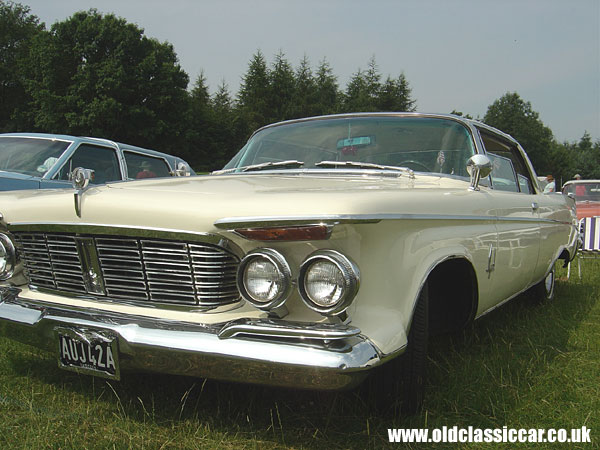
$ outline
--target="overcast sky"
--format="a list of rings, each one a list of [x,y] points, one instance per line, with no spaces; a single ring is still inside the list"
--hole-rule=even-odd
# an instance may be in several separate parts
[[[578,141],[586,130],[594,140],[600,139],[600,0],[301,0],[15,0],[26,5],[50,28],[53,23],[64,20],[77,11],[95,8],[102,13],[113,13],[143,28],[147,36],[171,43],[192,84],[203,70],[212,93],[224,79],[233,95],[237,92],[252,56],[260,49],[270,65],[280,50],[295,69],[305,54],[315,69],[324,58],[329,62],[342,88],[358,69],[366,69],[373,55],[384,78],[404,73],[411,87],[418,111],[447,113],[455,109],[482,118],[491,103],[508,92],[516,92],[538,112],[542,121],[551,128],[557,140]]]

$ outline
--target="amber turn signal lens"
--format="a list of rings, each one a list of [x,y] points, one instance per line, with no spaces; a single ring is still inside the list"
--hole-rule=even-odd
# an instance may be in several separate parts
[[[273,227],[255,228],[235,229],[236,232],[248,239],[262,241],[298,241],[321,240],[325,240],[329,238],[331,233],[331,227],[323,224],[317,225],[310,225],[283,227]]]

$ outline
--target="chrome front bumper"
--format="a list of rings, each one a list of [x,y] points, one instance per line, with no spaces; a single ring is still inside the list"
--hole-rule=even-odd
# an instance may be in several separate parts
[[[0,335],[56,353],[59,349],[56,328],[108,332],[117,338],[120,370],[147,371],[280,386],[320,389],[339,389],[350,388],[360,383],[366,376],[369,370],[383,361],[376,347],[354,327],[346,325],[289,323],[281,320],[241,320],[215,325],[208,325],[128,316],[96,310],[76,310],[63,305],[36,302],[19,296],[20,289],[0,287]]]

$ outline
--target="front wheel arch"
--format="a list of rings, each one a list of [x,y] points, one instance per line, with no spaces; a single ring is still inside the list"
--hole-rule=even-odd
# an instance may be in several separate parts
[[[478,286],[476,274],[471,262],[464,258],[452,258],[444,261],[435,266],[428,276],[429,290],[429,325],[431,334],[438,334],[460,330],[473,320],[476,314],[478,303]]]

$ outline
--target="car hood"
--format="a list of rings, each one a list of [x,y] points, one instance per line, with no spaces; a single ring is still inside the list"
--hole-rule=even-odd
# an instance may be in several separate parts
[[[23,180],[38,180],[42,177],[38,177],[25,174],[0,170],[0,176],[1,178],[5,178]]]
[[[77,223],[100,224],[196,231],[215,231],[215,222],[255,217],[282,217],[286,218],[384,214],[434,213],[444,209],[451,211],[464,210],[464,196],[469,195],[468,182],[448,177],[417,174],[414,179],[404,175],[396,177],[365,175],[333,175],[237,174],[226,175],[172,178],[115,183],[87,189],[81,196],[81,217],[76,216],[74,189],[62,189],[46,191],[18,191],[0,194],[0,211],[7,223]],[[472,206],[483,214],[487,211],[487,193],[477,199]]]

